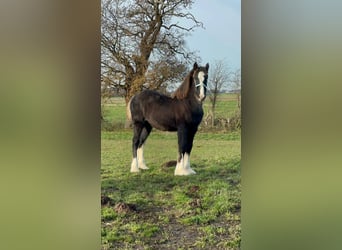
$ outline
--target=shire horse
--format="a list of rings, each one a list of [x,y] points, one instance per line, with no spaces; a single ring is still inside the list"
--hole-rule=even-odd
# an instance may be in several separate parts
[[[134,134],[132,142],[133,156],[130,172],[138,172],[142,169],[148,169],[145,163],[143,153],[143,146],[153,127],[163,131],[177,131],[178,139],[178,157],[174,175],[189,175],[197,173],[190,167],[190,155],[193,144],[193,140],[203,116],[203,112],[202,103],[206,96],[207,85],[209,64],[207,63],[205,67],[199,67],[197,63],[194,63],[192,70],[188,73],[183,82],[175,92],[171,96],[167,96],[152,90],[145,90],[138,94],[132,97],[127,106],[127,112],[128,118],[132,121]]]

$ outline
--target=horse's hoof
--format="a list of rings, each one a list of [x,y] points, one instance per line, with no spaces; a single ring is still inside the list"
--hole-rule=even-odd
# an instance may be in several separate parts
[[[140,172],[140,168],[139,170],[138,165],[137,158],[133,158],[131,165],[130,172],[133,173]]]
[[[149,169],[145,164],[143,165],[139,165],[139,169],[141,169],[145,170]]]
[[[175,174],[173,175],[184,176],[195,174],[196,174],[196,172],[190,168],[182,169],[184,168],[180,169],[177,169],[176,167]]]
[[[191,173],[189,174],[196,174],[196,173],[193,169],[189,168],[190,169],[186,169]]]
[[[135,169],[136,168],[132,169],[132,167],[130,171],[132,173],[139,173],[140,171],[140,169],[139,168]]]

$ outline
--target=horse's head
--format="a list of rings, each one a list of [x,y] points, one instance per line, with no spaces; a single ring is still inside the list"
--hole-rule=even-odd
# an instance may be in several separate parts
[[[205,67],[199,67],[196,62],[193,67],[193,73],[192,77],[194,82],[195,88],[195,94],[197,99],[202,102],[206,98],[207,84],[208,77],[209,63],[207,63]]]
[[[206,96],[207,86],[208,73],[209,65],[208,62],[205,67],[199,67],[197,63],[194,63],[193,68],[185,78],[183,82],[178,88],[172,95],[172,98],[176,98],[180,100],[187,98],[189,98],[189,96],[193,97],[193,93],[195,96],[198,101],[203,102]]]

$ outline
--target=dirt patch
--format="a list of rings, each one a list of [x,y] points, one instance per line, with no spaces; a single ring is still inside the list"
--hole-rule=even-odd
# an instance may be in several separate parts
[[[113,210],[118,213],[123,213],[136,212],[137,210],[136,205],[134,204],[130,204],[122,202],[114,203],[113,199],[105,195],[101,195],[101,206],[108,206],[112,207],[113,205]]]
[[[162,165],[163,168],[175,167],[177,165],[177,161],[173,160],[171,161],[166,162],[163,164]]]
[[[193,185],[189,187],[186,193],[187,196],[194,198],[198,198],[199,196],[200,187],[197,185]]]
[[[190,207],[195,208],[202,208],[202,203],[201,199],[197,198],[194,199],[189,202]]]
[[[133,204],[129,204],[122,202],[117,203],[114,207],[114,211],[116,211],[118,213],[125,213],[136,212],[137,210],[136,206]]]
[[[101,195],[101,206],[110,206],[114,204],[113,200],[109,197],[105,195]]]

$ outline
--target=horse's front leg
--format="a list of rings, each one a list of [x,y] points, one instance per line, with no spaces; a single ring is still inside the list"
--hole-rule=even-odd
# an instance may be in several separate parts
[[[194,131],[185,126],[182,126],[178,128],[178,147],[179,151],[177,163],[175,171],[175,175],[187,175],[196,174],[196,173],[190,166],[190,155],[193,143],[193,139],[196,131]]]

